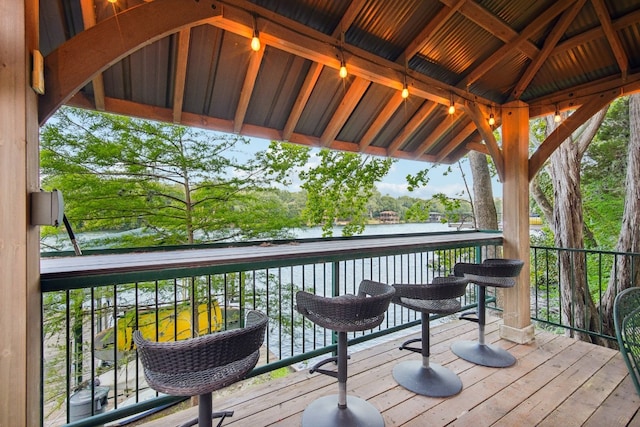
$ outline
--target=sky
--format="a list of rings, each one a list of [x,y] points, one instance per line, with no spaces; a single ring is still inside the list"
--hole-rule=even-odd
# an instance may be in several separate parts
[[[406,176],[410,173],[414,175],[425,168],[432,168],[433,164],[424,162],[400,159],[393,164],[390,171],[380,184],[376,185],[382,195],[388,195],[394,197],[407,196],[416,198],[429,199],[433,194],[442,193],[450,197],[458,198],[465,187],[462,174],[457,163],[450,165],[439,165],[429,172],[428,176],[430,180],[426,187],[410,192],[407,188]],[[269,141],[257,138],[248,138],[251,140],[250,149],[258,151],[268,148]],[[472,180],[468,162],[465,158],[461,163],[469,185],[469,189],[472,190]],[[498,198],[502,197],[502,185],[494,178],[493,183],[493,196]],[[299,191],[299,183],[294,182],[292,186],[287,189],[290,191]],[[453,170],[445,175],[449,168]],[[312,155],[311,164],[314,159]]]

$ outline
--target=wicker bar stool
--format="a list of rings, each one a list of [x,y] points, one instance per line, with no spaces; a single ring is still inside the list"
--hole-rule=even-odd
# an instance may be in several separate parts
[[[421,353],[422,361],[414,360],[401,362],[393,368],[393,377],[402,386],[415,393],[432,397],[450,397],[462,391],[462,383],[459,377],[450,370],[430,361],[430,336],[429,317],[430,313],[439,314],[450,314],[460,310],[461,306],[459,297],[464,295],[468,282],[466,278],[454,277],[436,277],[431,284],[393,284],[396,292],[391,302],[421,313],[422,320],[421,338],[408,340],[401,345],[400,350],[408,350]],[[415,342],[422,342],[421,347],[411,347]]]
[[[453,343],[451,347],[452,352],[464,360],[480,365],[499,368],[512,366],[516,361],[515,357],[505,350],[499,347],[485,343],[486,303],[486,287],[490,286],[495,287],[509,288],[515,285],[515,279],[519,274],[524,264],[522,260],[512,259],[486,259],[482,264],[458,263],[454,266],[454,276],[464,276],[469,282],[478,285],[478,299],[477,312],[473,313],[465,313],[459,318],[479,323],[479,336],[478,341],[461,341]],[[471,314],[476,314],[478,317],[471,317]]]
[[[363,399],[346,395],[347,367],[347,332],[368,330],[381,324],[394,292],[394,288],[385,284],[364,279],[359,286],[358,295],[346,295],[335,297],[324,297],[301,291],[296,294],[297,310],[308,319],[320,326],[338,332],[337,357],[330,357],[316,364],[309,372],[317,372],[337,378],[339,395],[330,395],[319,398],[310,404],[303,413],[302,427],[364,426],[375,427],[384,426],[384,421],[379,411],[372,405]],[[337,371],[323,369],[322,366],[331,362],[337,362]]]
[[[225,387],[244,378],[246,374],[254,368],[259,358],[260,348],[263,344],[268,318],[261,311],[248,311],[244,328],[229,330],[185,340],[173,342],[154,342],[145,340],[139,330],[135,331],[133,336],[144,370],[145,377],[150,387],[157,391],[176,396],[199,396],[198,418],[185,423],[181,427],[193,426],[197,424],[201,427],[211,427],[213,418],[220,418],[219,427],[226,416],[233,416],[233,411],[229,411],[212,413],[212,392]]]

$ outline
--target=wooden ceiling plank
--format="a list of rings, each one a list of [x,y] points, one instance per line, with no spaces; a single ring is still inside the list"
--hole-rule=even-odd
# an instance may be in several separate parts
[[[298,94],[282,132],[282,140],[288,141],[293,133],[317,82],[324,66],[321,64],[313,61]]]
[[[493,68],[504,60],[514,50],[518,49],[524,42],[537,33],[546,25],[575,2],[575,0],[569,1],[559,2],[553,7],[547,9],[537,17],[512,41],[507,43],[497,50],[470,73],[461,82],[457,87],[467,87],[478,80]]]
[[[476,130],[476,126],[474,122],[470,120],[468,124],[453,138],[442,148],[436,157],[436,162],[439,163],[443,161],[446,157],[460,145]]]
[[[220,13],[221,7],[212,8],[213,0],[196,2],[177,0],[165,0],[145,3],[133,8],[128,9],[111,18],[106,19],[66,41],[45,58],[45,81],[46,93],[39,98],[39,121],[41,125],[63,104],[95,76],[135,51],[182,29],[208,22],[216,15]],[[82,61],[72,60],[81,57]],[[127,37],[120,36],[127,33]]]
[[[351,84],[340,104],[327,125],[320,139],[321,146],[326,147],[331,147],[334,140],[356,107],[366,91],[372,82],[362,79],[356,78]]]
[[[483,113],[477,104],[473,103],[467,103],[463,108],[469,116],[476,126],[481,137],[484,141],[493,160],[500,180],[504,183],[504,158],[503,153],[498,144],[492,129],[489,125],[485,115]]]
[[[429,148],[436,143],[451,129],[452,129],[463,116],[458,109],[453,116],[447,116],[442,122],[420,145],[412,154],[414,160],[419,158],[428,151]]]
[[[395,92],[389,101],[385,103],[385,106],[372,123],[360,140],[360,151],[362,152],[370,146],[374,139],[387,123],[404,100],[402,97],[400,92]]]
[[[529,180],[530,182],[550,156],[558,147],[565,140],[579,127],[595,114],[615,99],[617,95],[614,90],[594,97],[590,101],[585,103],[558,126],[543,142],[534,153],[529,160]]]
[[[516,85],[512,93],[513,99],[519,99],[522,94],[532,81],[538,71],[543,65],[562,36],[573,21],[586,2],[586,0],[578,0],[571,8],[565,11],[559,21],[545,40],[544,45],[537,57],[533,59]]]
[[[489,12],[475,1],[468,0],[465,4],[462,5],[459,11],[463,16],[482,28],[489,33],[503,42],[508,43],[517,38],[519,34],[503,21]],[[530,41],[526,40],[517,48],[529,58],[534,58],[538,55],[539,49]],[[440,0],[440,2],[450,7],[454,6],[456,0]]]
[[[601,23],[608,42],[613,52],[621,72],[623,82],[626,78],[628,73],[629,61],[623,47],[620,39],[612,24],[609,12],[603,0],[591,0],[591,2]]]
[[[190,41],[191,30],[187,28],[181,30],[178,34],[177,45],[178,43],[174,84],[173,99],[173,123],[180,124],[183,107],[187,70],[188,57]]]
[[[425,101],[418,111],[414,114],[404,127],[400,133],[396,136],[387,149],[387,156],[393,156],[399,149],[420,127],[424,122],[439,105],[430,101]]]
[[[99,111],[105,111],[105,98],[104,79],[101,72],[92,79],[92,84],[94,96],[94,101],[95,109]],[[96,25],[95,9],[94,0],[81,0],[81,9],[83,20],[85,30]]]
[[[251,51],[251,56],[240,95],[234,118],[234,133],[241,133],[242,128],[251,97],[254,89],[256,80],[264,54],[265,46],[263,43],[257,52]]]

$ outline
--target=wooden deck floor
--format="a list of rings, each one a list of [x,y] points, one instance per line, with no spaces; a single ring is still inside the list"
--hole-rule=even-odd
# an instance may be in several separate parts
[[[500,321],[492,317],[487,327],[487,340],[509,350],[518,360],[514,366],[500,369],[477,366],[458,358],[448,349],[454,340],[477,338],[477,326],[469,322],[456,321],[432,327],[432,360],[449,367],[461,376],[464,387],[460,394],[446,399],[419,396],[397,385],[391,374],[394,364],[409,358],[421,358],[418,354],[397,349],[406,336],[353,353],[349,362],[348,393],[366,399],[380,410],[387,426],[563,426],[640,426],[640,400],[627,373],[624,363],[618,352],[538,330],[533,344],[518,345],[499,339],[497,330]],[[235,415],[225,421],[224,426],[299,426],[304,408],[317,397],[338,393],[335,380],[327,376],[303,371],[260,384],[243,387],[238,391],[221,397],[214,397],[214,410],[235,410]],[[143,425],[147,427],[173,426],[197,414],[195,407]]]

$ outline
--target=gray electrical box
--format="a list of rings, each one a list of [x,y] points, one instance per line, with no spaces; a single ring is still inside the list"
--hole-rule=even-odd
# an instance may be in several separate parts
[[[31,193],[31,225],[45,225],[58,226],[63,222],[64,210],[64,202],[61,191],[56,190],[49,192],[40,191],[42,192]]]

